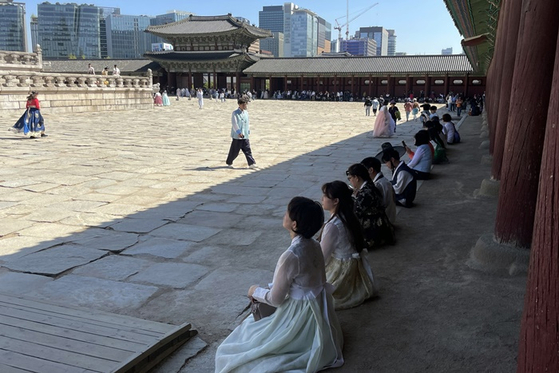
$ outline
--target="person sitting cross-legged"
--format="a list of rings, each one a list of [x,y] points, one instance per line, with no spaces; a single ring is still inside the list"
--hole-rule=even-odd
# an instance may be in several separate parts
[[[396,203],[404,207],[412,207],[416,196],[417,182],[413,172],[400,158],[399,152],[393,149],[388,149],[383,152],[382,160],[388,168],[392,170],[393,173],[391,181],[394,189],[395,195]]]

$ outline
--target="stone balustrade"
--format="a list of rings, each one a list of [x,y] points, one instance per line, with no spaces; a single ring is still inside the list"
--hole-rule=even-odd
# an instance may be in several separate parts
[[[42,53],[41,49],[39,45],[37,45],[35,53],[20,52],[12,51],[0,51],[0,70],[18,70],[35,71],[39,71],[43,69],[42,58]]]
[[[41,47],[37,45],[35,53],[0,51],[0,113],[9,115],[13,111],[20,111],[25,109],[26,99],[31,91],[40,91],[41,111],[45,114],[54,113],[121,110],[136,109],[148,109],[153,107],[153,96],[152,71],[148,70],[148,76],[111,76],[85,74],[44,72],[43,68]]]

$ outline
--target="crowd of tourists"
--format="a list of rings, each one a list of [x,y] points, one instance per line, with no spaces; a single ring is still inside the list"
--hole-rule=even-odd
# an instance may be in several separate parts
[[[387,245],[394,245],[395,239],[396,206],[407,208],[414,206],[418,180],[428,180],[435,155],[435,149],[458,143],[460,138],[449,113],[444,113],[440,122],[437,107],[424,103],[422,114],[423,128],[415,134],[415,152],[403,142],[402,146],[395,146],[388,142],[382,144],[381,152],[349,166],[346,172],[347,181],[336,180],[323,184],[321,204],[305,197],[294,197],[288,204],[283,220],[283,226],[291,237],[291,244],[278,260],[271,283],[266,286],[252,285],[248,291],[251,313],[218,347],[215,359],[215,372],[314,372],[343,365],[343,335],[336,311],[357,307],[377,295],[378,284],[367,258],[368,251]],[[244,141],[248,144],[249,124],[247,109],[248,97],[239,98],[239,109],[233,112],[231,149],[226,163],[230,167]],[[395,121],[391,117],[397,109],[394,101],[382,106],[378,114]],[[383,163],[392,173],[390,178],[380,171]],[[255,165],[248,146],[247,163]],[[411,159],[406,163],[400,158],[406,155]],[[325,211],[329,217],[324,221]]]

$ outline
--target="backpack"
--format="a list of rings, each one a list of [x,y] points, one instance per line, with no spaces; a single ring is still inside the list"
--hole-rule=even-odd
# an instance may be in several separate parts
[[[433,159],[433,164],[435,164],[448,163],[449,161],[446,155],[446,149],[441,146],[438,143],[435,148]]]
[[[453,145],[454,144],[459,143],[461,139],[460,135],[459,135],[458,131],[455,130],[454,135]]]

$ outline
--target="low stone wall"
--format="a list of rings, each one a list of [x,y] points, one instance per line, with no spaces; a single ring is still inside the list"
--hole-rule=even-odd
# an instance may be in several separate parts
[[[153,107],[153,92],[152,75],[150,70],[148,76],[111,76],[80,74],[63,74],[42,72],[42,61],[41,48],[37,46],[37,53],[12,52],[0,51],[0,109],[2,113],[25,110],[26,98],[32,90],[40,92],[41,111],[45,114],[53,113],[111,111],[116,110],[141,109],[149,109]]]

